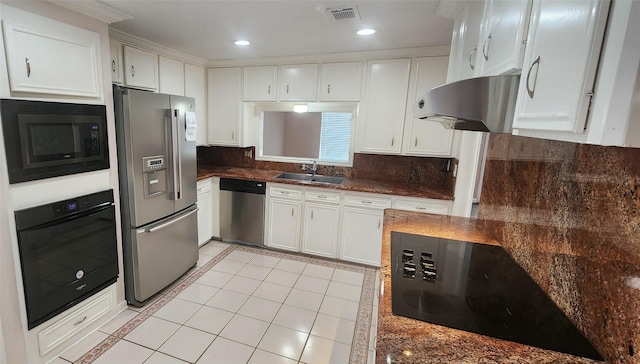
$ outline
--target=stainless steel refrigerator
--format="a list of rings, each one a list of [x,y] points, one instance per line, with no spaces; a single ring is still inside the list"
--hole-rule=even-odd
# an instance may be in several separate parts
[[[195,265],[198,259],[196,189],[196,158],[194,102],[192,98],[114,87],[114,101],[116,124],[122,224],[125,287],[125,297],[129,304],[140,306],[151,297],[170,284]]]

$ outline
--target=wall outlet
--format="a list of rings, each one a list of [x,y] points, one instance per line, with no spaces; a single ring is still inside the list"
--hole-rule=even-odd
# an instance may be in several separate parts
[[[252,158],[252,150],[250,149],[246,150],[244,152],[244,157]]]

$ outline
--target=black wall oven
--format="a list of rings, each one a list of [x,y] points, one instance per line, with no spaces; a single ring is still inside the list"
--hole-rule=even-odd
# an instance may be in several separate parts
[[[105,105],[97,105],[2,99],[0,105],[5,146],[10,183],[15,183],[71,174],[109,168],[107,134],[106,109]]]
[[[27,311],[28,327],[30,329],[87,298],[98,291],[115,282],[118,276],[117,248],[113,191],[108,190],[71,199],[17,211],[15,213],[18,243]]]

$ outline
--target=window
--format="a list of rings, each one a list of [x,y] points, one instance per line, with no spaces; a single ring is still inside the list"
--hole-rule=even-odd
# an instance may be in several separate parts
[[[319,158],[322,160],[327,160],[343,162],[348,162],[351,136],[351,120],[352,114],[345,112],[323,112],[321,118],[321,126],[320,145]]]

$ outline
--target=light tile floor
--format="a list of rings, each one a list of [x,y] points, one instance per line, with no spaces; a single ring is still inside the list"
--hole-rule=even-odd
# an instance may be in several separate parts
[[[200,248],[200,257],[197,266],[142,308],[129,307],[108,323],[64,352],[51,363],[56,364],[80,363],[113,364],[183,364],[187,363],[260,364],[300,363],[313,364],[362,364],[375,362],[375,338],[377,319],[377,295],[379,271],[375,269],[213,241]]]

